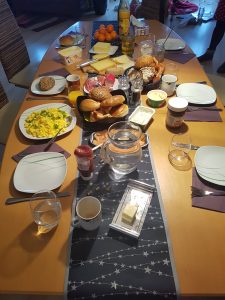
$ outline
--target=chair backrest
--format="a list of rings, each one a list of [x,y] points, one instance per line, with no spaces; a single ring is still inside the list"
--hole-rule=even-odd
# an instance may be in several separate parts
[[[0,60],[4,69],[6,75],[9,80],[17,73],[23,69],[27,65],[30,63],[29,55],[22,35],[16,20],[6,0],[0,0]]]
[[[8,99],[6,94],[5,93],[4,89],[1,83],[0,84],[0,109],[6,104],[8,103]]]
[[[168,11],[167,6],[168,8],[168,0],[142,0],[142,2],[136,11],[136,17],[141,18],[150,19],[154,19],[158,20],[162,23],[164,23],[165,16],[167,15]]]

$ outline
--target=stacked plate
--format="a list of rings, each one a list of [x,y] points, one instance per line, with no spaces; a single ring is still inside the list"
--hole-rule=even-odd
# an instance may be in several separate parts
[[[199,148],[196,152],[195,157],[195,163],[196,169],[200,177],[206,180],[207,181],[218,185],[225,186],[225,147],[215,146],[204,146]]]

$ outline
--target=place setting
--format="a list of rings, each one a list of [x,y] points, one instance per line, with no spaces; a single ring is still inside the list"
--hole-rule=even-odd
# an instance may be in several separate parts
[[[218,146],[204,146],[199,148],[196,152],[194,160],[195,166],[192,173],[192,206],[215,211],[221,212],[225,212],[225,167],[224,163],[225,155],[225,148]]]

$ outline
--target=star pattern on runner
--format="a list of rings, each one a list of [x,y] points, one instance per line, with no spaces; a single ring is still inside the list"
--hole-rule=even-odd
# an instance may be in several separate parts
[[[157,193],[154,175],[151,165],[149,152],[148,148],[143,148],[142,162],[138,165],[138,176],[137,180],[150,184],[155,190],[139,239],[135,240],[126,235],[108,229],[128,182],[122,182],[108,181],[107,168],[100,162],[99,155],[99,149],[95,151],[95,173],[92,181],[85,182],[79,178],[78,180],[77,201],[85,195],[91,195],[98,198],[102,204],[102,222],[99,228],[96,232],[87,232],[72,226],[71,254],[69,260],[68,299],[80,299],[84,300],[93,299],[107,299],[108,296],[120,299],[127,299],[123,296],[142,297],[147,300],[154,296],[160,295],[163,298],[171,300],[176,298],[176,294],[165,231],[165,228]],[[88,143],[90,135],[86,134],[84,140]],[[152,284],[155,280],[157,288]],[[160,285],[164,287],[161,291]],[[140,282],[138,278],[142,279]]]

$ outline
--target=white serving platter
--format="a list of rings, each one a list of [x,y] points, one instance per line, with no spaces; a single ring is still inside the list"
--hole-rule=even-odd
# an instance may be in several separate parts
[[[59,187],[63,182],[65,178],[67,171],[67,162],[65,157],[63,154],[55,152],[38,152],[26,156],[20,160],[18,164],[14,173],[13,181],[15,188],[19,191],[26,193],[35,193],[41,190],[53,190]]]

